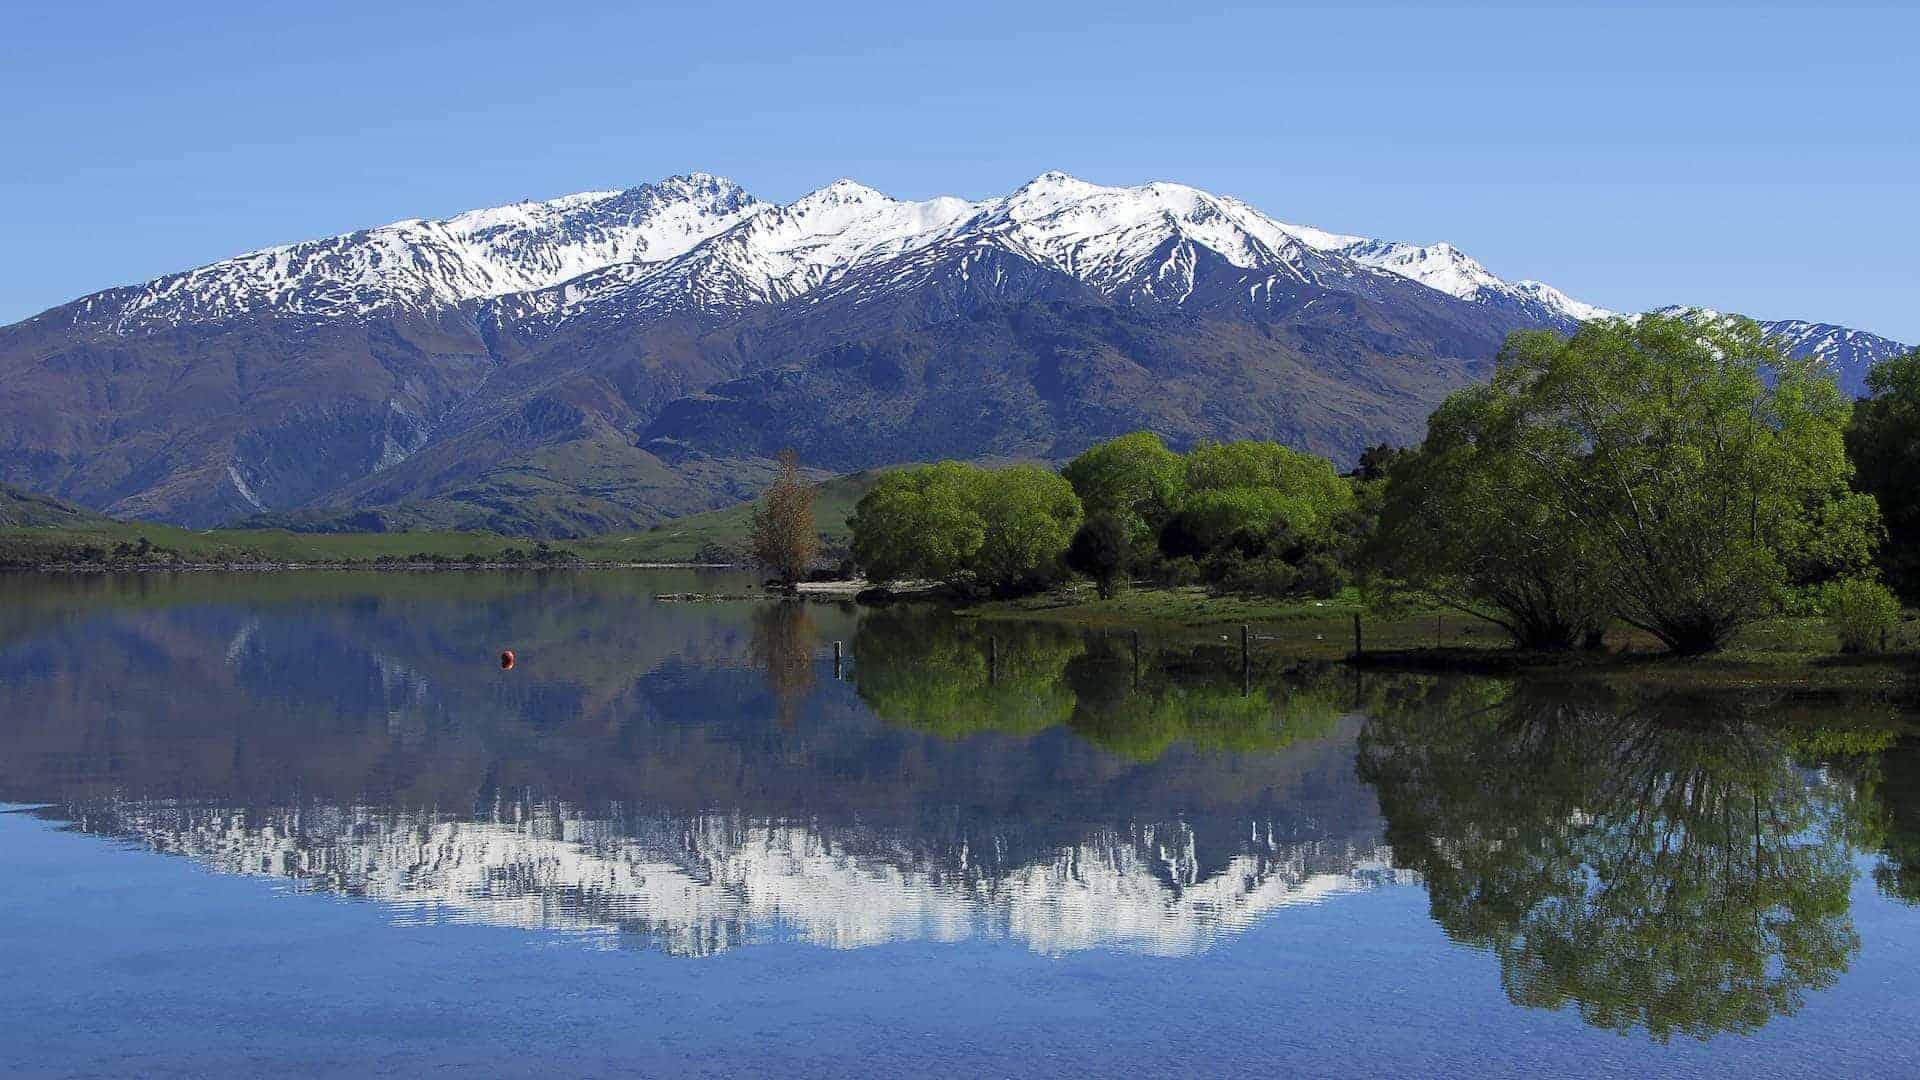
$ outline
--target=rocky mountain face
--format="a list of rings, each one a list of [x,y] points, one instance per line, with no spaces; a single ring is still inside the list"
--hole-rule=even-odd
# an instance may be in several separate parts
[[[941,457],[1063,458],[1102,438],[1148,426],[1178,444],[1217,438],[1272,437],[1344,460],[1372,441],[1417,439],[1428,412],[1446,392],[1485,375],[1504,335],[1520,326],[1566,329],[1605,313],[1538,282],[1506,282],[1449,244],[1422,246],[1343,235],[1275,220],[1238,200],[1171,183],[1114,189],[1049,172],[1003,198],[902,201],[844,179],[781,207],[707,174],[390,226],[276,248],[81,299],[0,331],[0,443],[8,451],[0,480],[114,513],[200,526],[247,518],[307,528],[475,527],[560,537],[620,528],[735,501],[758,491],[779,448],[795,446],[811,466],[835,470]],[[1900,347],[1857,331],[1783,323],[1782,336],[1850,371]]]

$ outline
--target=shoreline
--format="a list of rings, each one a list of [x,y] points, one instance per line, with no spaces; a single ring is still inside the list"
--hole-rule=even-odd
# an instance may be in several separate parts
[[[1353,597],[1274,600],[1208,593],[1199,587],[1134,587],[1103,601],[1081,586],[1017,599],[958,604],[924,582],[892,586],[896,602],[933,605],[955,618],[971,621],[1042,624],[1087,630],[1140,632],[1162,639],[1237,649],[1243,626],[1253,662],[1337,663],[1364,672],[1554,679],[1597,679],[1696,687],[1802,692],[1869,691],[1920,709],[1920,624],[1910,620],[1888,653],[1841,655],[1822,619],[1777,615],[1748,627],[1728,649],[1701,657],[1676,657],[1631,633],[1620,633],[1599,653],[1542,654],[1516,651],[1496,627],[1457,612],[1427,611],[1390,618],[1375,616]],[[375,572],[409,574],[607,572],[630,570],[749,571],[743,564],[646,560],[474,561],[378,558],[350,560],[173,561],[138,563],[66,562],[0,566],[0,575],[242,574]],[[654,594],[656,600],[677,603],[775,601],[853,603],[872,583],[856,580],[800,583],[791,590],[762,586]],[[1354,650],[1353,619],[1361,622],[1360,650]]]
[[[1920,709],[1920,622],[1906,622],[1894,648],[1884,653],[1843,655],[1825,621],[1816,617],[1777,615],[1750,625],[1724,651],[1686,658],[1667,653],[1647,635],[1617,630],[1601,652],[1537,653],[1514,649],[1502,630],[1458,612],[1428,611],[1389,618],[1377,616],[1352,599],[1272,601],[1208,594],[1197,588],[1136,588],[1105,601],[1069,592],[955,608],[955,616],[986,622],[1031,622],[1092,630],[1131,631],[1239,650],[1240,628],[1245,627],[1252,662],[1280,659],[1341,664],[1357,672],[1487,676],[1548,680],[1616,680],[1681,688],[1747,689],[1774,692],[1868,691]],[[1361,648],[1354,650],[1354,616],[1361,621]]]
[[[296,571],[450,572],[666,569],[687,570],[747,570],[743,565],[720,563],[625,562],[578,561],[549,563],[503,562],[383,561],[333,561],[192,562],[127,565],[91,563],[65,563],[0,566],[0,573],[26,574],[49,573],[92,574],[176,572],[213,572],[264,573]]]

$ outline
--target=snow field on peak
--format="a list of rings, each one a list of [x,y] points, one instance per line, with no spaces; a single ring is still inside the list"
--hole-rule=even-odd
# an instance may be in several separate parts
[[[267,248],[140,285],[113,315],[115,328],[123,331],[266,314],[349,318],[396,306],[433,308],[549,287],[613,264],[672,259],[765,206],[731,182],[699,174],[623,191],[591,192],[462,213],[446,220],[408,220],[354,233]]]
[[[348,319],[398,307],[437,311],[480,300],[500,301],[500,311],[554,325],[601,305],[624,312],[686,308],[717,312],[792,300],[872,266],[945,243],[1002,249],[1112,295],[1182,303],[1195,287],[1196,253],[1203,248],[1241,270],[1272,272],[1266,287],[1283,278],[1333,283],[1382,271],[1470,302],[1507,302],[1552,318],[1580,321],[1610,314],[1535,281],[1507,282],[1449,244],[1415,245],[1342,234],[1276,220],[1238,199],[1167,181],[1113,188],[1048,171],[1006,196],[976,201],[947,196],[901,201],[853,180],[841,179],[783,206],[761,202],[731,180],[697,172],[626,190],[595,191],[466,212],[443,220],[410,220],[339,236],[268,248],[115,293],[118,303],[82,305],[77,319],[108,319],[121,331],[266,314]]]

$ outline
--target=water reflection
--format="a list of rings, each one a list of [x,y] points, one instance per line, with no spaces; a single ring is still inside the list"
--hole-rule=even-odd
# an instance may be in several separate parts
[[[1309,729],[1273,703],[1296,698],[1264,685],[1245,698],[1206,671],[1145,670],[1136,694],[1132,666],[1097,639],[1007,632],[992,663],[972,631],[948,620],[901,614],[864,622],[831,604],[656,604],[644,588],[559,575],[497,584],[454,600],[366,585],[363,592],[281,590],[249,603],[203,594],[52,621],[28,646],[0,655],[9,755],[0,762],[0,799],[54,802],[48,815],[232,872],[281,876],[298,888],[382,899],[414,919],[456,919],[591,932],[601,939],[697,955],[779,936],[844,948],[912,938],[1009,937],[1045,954],[1106,946],[1177,955],[1203,948],[1278,909],[1394,880],[1370,798],[1349,766],[1358,717],[1329,710]],[[1257,719],[1234,755],[1219,752],[1239,720],[1208,711],[1216,698]],[[848,678],[833,678],[829,640],[851,642]],[[493,660],[499,642],[514,644],[522,663],[502,673]]]
[[[1152,762],[1175,746],[1245,753],[1279,750],[1301,738],[1326,738],[1341,718],[1358,710],[1350,678],[1331,669],[1290,671],[1285,678],[1250,679],[1222,653],[1141,645],[1130,635],[1090,633],[1031,625],[943,621],[933,624],[910,615],[882,613],[861,621],[856,644],[859,693],[877,717],[890,724],[951,739],[988,731],[1021,735],[1063,727],[1091,744],[1139,762]],[[1377,685],[1407,680],[1375,679]]]
[[[792,726],[801,704],[815,688],[819,632],[810,610],[813,605],[798,601],[780,601],[760,605],[753,613],[752,655],[763,669],[768,689],[776,702],[779,721],[784,726]]]
[[[1639,697],[1588,687],[1571,700],[1563,689],[1456,683],[1420,700],[1381,710],[1360,736],[1359,772],[1378,791],[1396,864],[1423,876],[1435,919],[1455,940],[1492,951],[1512,1002],[1549,1009],[1574,1004],[1588,1023],[1624,1031],[1642,1028],[1657,1038],[1753,1030],[1800,1007],[1808,991],[1830,986],[1861,947],[1848,916],[1861,793],[1830,771],[1816,768],[1807,748],[1857,754],[1885,749],[1892,736],[1871,723],[1828,728],[1803,726],[1773,702],[1705,695]]]
[[[1220,946],[1291,907],[1389,885],[1426,890],[1434,919],[1456,942],[1490,954],[1515,1005],[1577,1009],[1590,1025],[1667,1037],[1756,1030],[1842,977],[1861,946],[1848,898],[1861,869],[1890,897],[1920,900],[1920,755],[1889,708],[1738,695],[1659,697],[1593,687],[1300,671],[1243,673],[1233,652],[1076,631],[797,603],[658,603],[654,594],[691,591],[684,577],[559,574],[417,578],[319,574],[84,583],[64,593],[43,582],[0,608],[0,801],[48,804],[41,814],[81,829],[314,891],[378,899],[407,921],[467,921],[576,932],[594,941],[699,956],[778,938],[846,949],[906,940],[1008,939],[1045,955],[1108,947],[1178,956]],[[848,644],[844,671],[831,664],[831,641]],[[503,644],[519,654],[513,672],[497,668]]]
[[[1219,866],[1201,860],[1195,830],[1181,823],[1091,834],[1074,845],[976,861],[966,841],[945,848],[901,831],[780,822],[729,815],[591,817],[563,804],[515,801],[485,819],[449,820],[444,815],[323,806],[263,810],[108,801],[67,809],[78,828],[193,857],[225,872],[285,877],[301,888],[386,900],[412,920],[477,921],[509,926],[594,932],[610,943],[654,945],[676,954],[698,956],[759,940],[790,938],[846,949],[903,940],[1008,937],[1049,955],[1093,947],[1121,947],[1167,955],[1190,953],[1281,908],[1397,879],[1382,849],[1330,851],[1322,842],[1273,836],[1264,822]]]

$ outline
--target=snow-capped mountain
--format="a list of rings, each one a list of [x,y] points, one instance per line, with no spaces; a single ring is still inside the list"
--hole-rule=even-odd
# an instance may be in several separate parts
[[[1060,457],[1124,431],[1152,427],[1177,445],[1201,439],[1276,438],[1346,461],[1372,442],[1413,440],[1444,393],[1484,376],[1507,333],[1522,328],[1568,329],[1609,313],[1540,282],[1505,280],[1449,243],[1409,244],[1287,223],[1234,198],[1171,182],[1112,188],[1051,171],[1000,197],[902,200],[844,179],[783,205],[761,201],[730,180],[697,173],[621,191],[588,192],[270,248],[142,284],[104,291],[0,330],[0,431],[11,435],[0,481],[123,515],[207,526],[258,512],[301,511],[289,524],[328,528],[377,510],[382,524],[480,527],[559,536],[644,523],[746,497],[775,451],[792,446],[817,466],[836,470],[939,457]],[[1769,329],[1831,361],[1855,391],[1866,366],[1900,347],[1846,328],[1781,323]],[[551,504],[556,485],[568,501],[550,516],[524,517],[515,507]]]
[[[471,301],[546,288],[611,265],[642,265],[671,258],[767,207],[732,181],[697,172],[626,190],[589,192],[468,212],[443,220],[409,220],[334,237],[268,248],[106,295],[110,302],[83,301],[75,319],[106,318],[118,333],[135,333],[161,325],[221,322],[263,314],[320,317],[362,317],[398,307],[447,309]]]
[[[782,207],[759,201],[733,181],[697,172],[622,191],[590,192],[463,213],[445,220],[411,220],[334,237],[269,248],[83,301],[74,318],[107,321],[117,332],[134,333],[160,325],[218,322],[264,314],[356,319],[396,308],[443,309],[495,299],[510,317],[534,317],[550,327],[602,303],[645,312],[690,309],[719,314],[786,302],[870,266],[940,243],[999,247],[1084,283],[1104,295],[1177,304],[1194,291],[1195,249],[1211,253],[1237,269],[1352,289],[1363,287],[1367,269],[1387,272],[1469,302],[1515,306],[1547,320],[1579,320],[1605,313],[1538,282],[1506,282],[1449,244],[1417,245],[1345,235],[1275,220],[1242,201],[1174,183],[1109,188],[1050,171],[1004,197],[974,201],[949,196],[908,203],[844,178]]]
[[[1911,351],[1911,346],[1864,331],[1832,324],[1790,319],[1756,320],[1765,337],[1789,356],[1817,359],[1835,374],[1842,390],[1853,396],[1865,396],[1869,391],[1865,377],[1876,364]],[[1659,309],[1658,314],[1701,320],[1715,320],[1727,317],[1724,313],[1708,308],[1673,305]]]
[[[1159,311],[1220,301],[1202,288],[1209,260],[1232,275],[1223,287],[1243,305],[1294,293],[1301,286],[1378,298],[1409,281],[1522,320],[1563,327],[1607,313],[1538,282],[1506,282],[1448,244],[1422,246],[1343,235],[1275,220],[1239,200],[1171,182],[1108,188],[1051,171],[1003,197],[972,201],[949,196],[906,202],[844,178],[786,205],[753,214],[674,259],[619,262],[543,290],[501,299],[495,307],[501,322],[547,334],[578,321],[657,320],[690,313],[712,320],[803,299],[818,302],[859,288],[866,304],[925,284],[947,271],[969,280],[978,267],[1005,275],[1001,255],[1080,284],[1110,300]]]

